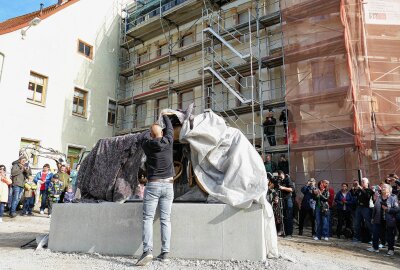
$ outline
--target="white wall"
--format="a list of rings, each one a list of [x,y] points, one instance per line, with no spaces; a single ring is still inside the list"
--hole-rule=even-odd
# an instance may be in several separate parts
[[[0,95],[1,99],[0,112],[0,127],[2,131],[0,143],[0,164],[6,164],[8,169],[12,161],[18,158],[18,152],[20,141],[22,137],[40,140],[41,145],[54,148],[66,154],[68,145],[81,145],[90,150],[98,139],[112,135],[113,128],[107,125],[107,101],[109,97],[114,100],[118,68],[118,34],[119,28],[118,13],[119,7],[115,0],[81,0],[43,20],[40,24],[28,30],[25,40],[21,39],[20,30],[0,36],[0,52],[5,55],[2,77],[0,83]],[[30,70],[48,77],[47,97],[45,107],[31,104],[26,102]],[[82,118],[72,115],[72,110],[74,86],[89,91],[87,119]],[[78,38],[94,46],[93,60],[89,60],[77,52]]]

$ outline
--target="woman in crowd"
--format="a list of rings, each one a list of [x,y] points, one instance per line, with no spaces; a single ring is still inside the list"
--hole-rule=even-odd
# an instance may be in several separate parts
[[[352,206],[354,203],[354,201],[351,195],[348,191],[348,184],[346,183],[342,183],[341,188],[341,190],[336,194],[335,199],[336,204],[337,208],[338,222],[336,233],[337,233],[337,237],[340,238],[342,233],[342,228],[345,224],[345,228],[351,230],[352,234],[353,234],[352,224],[351,213]]]
[[[5,206],[8,202],[9,188],[8,188],[10,184],[11,186],[12,181],[6,176],[6,168],[4,165],[0,165],[0,224],[2,221],[2,217],[4,212],[4,208]]]
[[[392,195],[392,187],[388,184],[383,184],[380,196],[377,199],[374,206],[372,215],[373,235],[373,246],[367,250],[373,252],[379,252],[379,238],[382,233],[386,233],[386,238],[388,246],[387,256],[394,256],[394,243],[396,231],[396,215],[399,210],[399,205],[398,200],[396,196]]]
[[[325,180],[323,180],[318,182],[318,189],[314,189],[314,197],[316,201],[315,214],[316,231],[317,235],[314,238],[314,240],[321,240],[322,238],[326,241],[328,241],[329,231],[329,204],[328,206],[329,192],[327,187],[329,183]]]

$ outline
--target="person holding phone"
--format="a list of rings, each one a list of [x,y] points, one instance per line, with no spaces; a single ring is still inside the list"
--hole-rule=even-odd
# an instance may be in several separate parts
[[[399,211],[399,204],[398,200],[396,196],[392,194],[392,189],[391,185],[387,184],[383,184],[382,187],[381,194],[375,202],[372,214],[373,232],[373,246],[367,249],[368,251],[379,253],[379,239],[382,235],[386,236],[386,240],[388,245],[388,249],[387,256],[394,256],[394,243],[396,231],[396,215]]]

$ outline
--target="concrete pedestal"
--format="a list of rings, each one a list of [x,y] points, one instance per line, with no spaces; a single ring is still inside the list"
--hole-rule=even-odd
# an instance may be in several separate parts
[[[244,260],[264,260],[266,256],[263,227],[264,223],[262,207],[254,204],[250,209],[240,210],[224,204],[198,204],[174,203],[172,209],[171,219],[172,225],[171,250],[170,257],[193,259],[210,259],[227,260],[231,259]],[[140,256],[142,252],[142,203],[128,203],[124,204],[110,203],[102,203],[100,204],[55,204],[53,208],[50,229],[49,247],[52,251],[95,253],[117,255],[133,255]],[[160,228],[159,215],[157,213],[154,224],[154,256],[160,252]]]

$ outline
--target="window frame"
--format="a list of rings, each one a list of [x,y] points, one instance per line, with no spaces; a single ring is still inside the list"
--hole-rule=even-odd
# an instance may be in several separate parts
[[[178,108],[181,109],[185,109],[187,108],[182,108],[183,104],[184,100],[183,102],[183,95],[188,93],[192,93],[193,97],[192,101],[194,104],[195,106],[195,94],[193,89],[189,90],[187,90],[185,91],[179,92],[178,97]]]
[[[79,162],[79,158],[82,153],[86,150],[86,147],[84,146],[72,144],[67,144],[67,146],[66,157],[68,162],[72,169],[76,169],[76,167],[74,168],[74,163],[72,163],[70,162],[70,158],[74,158],[74,162],[76,158],[76,161]],[[71,148],[78,149],[80,150],[80,154],[79,152],[78,156],[73,156],[69,154],[69,150]]]
[[[21,143],[23,142],[27,143],[27,145],[31,144],[31,143],[35,145],[35,146],[39,146],[40,144],[40,140],[25,137],[21,137],[20,140],[20,145],[19,149],[21,149]],[[38,165],[39,161],[39,156],[35,155],[33,155],[33,157],[28,159],[29,163],[31,158],[32,160],[32,165]]]
[[[109,98],[108,97],[107,108],[107,119],[106,121],[108,126],[114,126],[116,123],[117,105],[117,104],[116,100]],[[109,120],[110,112],[110,103],[114,103],[115,104],[114,117],[114,122],[112,123],[111,124]]]
[[[83,114],[77,113],[79,112],[74,112],[74,110],[72,107],[72,115],[84,118],[87,118],[87,111],[88,93],[90,93],[86,90],[82,89],[78,87],[74,87],[73,103],[72,103],[74,106],[75,97],[75,93],[76,91],[80,92],[84,94],[84,103]],[[79,104],[79,100],[80,100],[78,97],[78,103],[76,104]]]
[[[94,48],[95,47],[86,42],[80,39],[78,39],[78,41],[77,52],[82,55],[86,58],[89,58],[87,59],[93,60]],[[90,48],[90,52],[89,56],[85,54],[85,46]],[[80,44],[81,42],[84,46],[84,52],[81,52],[80,49]]]
[[[43,106],[47,105],[46,104],[47,91],[48,81],[48,77],[39,73],[34,71],[30,71],[28,85],[28,91],[33,91],[33,99],[30,99],[28,96],[26,99],[27,102],[33,104]],[[31,77],[34,76],[43,79],[42,92],[41,102],[35,100],[35,96],[37,87],[38,84],[35,83],[31,81]],[[31,83],[35,84],[34,90],[30,90],[29,88],[29,84]]]

